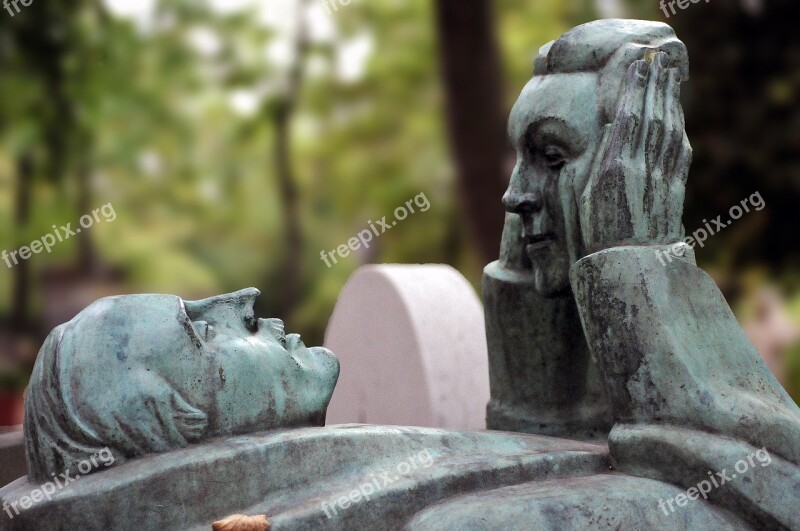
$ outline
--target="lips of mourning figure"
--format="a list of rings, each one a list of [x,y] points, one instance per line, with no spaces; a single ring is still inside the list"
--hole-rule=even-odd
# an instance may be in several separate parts
[[[544,211],[544,202],[541,192],[537,190],[527,193],[514,193],[508,190],[502,200],[507,211],[518,214],[521,219],[521,237],[529,251],[545,247],[556,239],[555,234],[546,227],[546,217]]]
[[[556,238],[554,234],[550,232],[527,233],[523,231],[522,237],[526,245],[528,250],[534,250],[542,248],[554,242]]]
[[[543,223],[535,223],[533,216],[528,214],[522,214],[521,237],[528,249],[533,250],[544,247],[556,240],[555,234],[543,227]]]

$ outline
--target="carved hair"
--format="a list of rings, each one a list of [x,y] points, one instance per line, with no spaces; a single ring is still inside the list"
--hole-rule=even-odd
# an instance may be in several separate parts
[[[140,364],[133,363],[142,359],[128,345],[128,338],[109,331],[108,320],[114,320],[122,330],[128,325],[128,318],[133,318],[130,303],[135,304],[139,295],[103,299],[93,304],[73,320],[52,330],[40,351],[26,394],[24,427],[29,477],[41,483],[64,472],[76,473],[80,463],[107,449],[113,454],[115,464],[120,464],[129,458],[183,447],[203,433],[208,422],[206,414],[188,403],[164,377]],[[107,349],[97,349],[98,344],[107,345]],[[178,297],[171,297],[175,305],[179,304]],[[131,357],[130,363],[116,362]],[[175,350],[182,347],[173,340]],[[93,400],[81,400],[88,394]],[[176,319],[174,327],[181,327]]]
[[[658,52],[664,52],[668,56],[671,66],[679,69],[682,81],[689,80],[689,63],[687,48],[676,36],[674,30],[665,23],[638,20],[608,19],[591,22],[578,26],[564,33],[560,38],[541,47],[534,64],[534,75],[539,76],[564,73],[595,72],[599,74],[598,87],[600,95],[602,117],[604,124],[613,121],[627,68],[635,61],[647,58]]]

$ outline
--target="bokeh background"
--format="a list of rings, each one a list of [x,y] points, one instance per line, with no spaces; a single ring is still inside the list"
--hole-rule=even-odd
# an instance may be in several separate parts
[[[695,159],[688,183],[685,222],[689,233],[757,191],[767,204],[763,210],[749,213],[696,249],[698,261],[717,281],[759,350],[796,400],[800,400],[800,249],[797,232],[800,213],[800,10],[796,0],[712,0],[695,3],[666,17],[657,0],[171,0],[33,0],[32,5],[0,10],[0,249],[10,252],[87,213],[110,202],[117,215],[11,268],[0,261],[0,423],[11,423],[39,346],[49,330],[98,297],[117,293],[164,292],[194,298],[255,286],[261,288],[260,315],[281,317],[310,344],[319,344],[338,293],[353,270],[368,262],[429,262],[453,264],[478,288],[482,267],[497,256],[503,214],[500,200],[514,161],[503,129],[507,113],[530,74],[536,49],[575,25],[602,17],[646,18],[670,23],[689,48],[692,76],[682,93]],[[320,251],[332,250],[422,192],[432,204],[330,268],[320,259]]]

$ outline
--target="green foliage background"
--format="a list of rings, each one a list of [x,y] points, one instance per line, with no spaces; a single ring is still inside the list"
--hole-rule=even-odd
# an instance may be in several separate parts
[[[199,1],[160,1],[154,25],[145,30],[95,0],[77,0],[68,5],[52,0],[37,0],[14,17],[0,11],[0,248],[12,250],[85,213],[80,206],[113,203],[118,219],[91,228],[91,262],[81,261],[80,239],[72,239],[31,259],[29,323],[37,342],[63,301],[49,297],[43,280],[60,268],[72,268],[83,279],[104,278],[97,292],[170,292],[190,299],[253,285],[262,289],[262,312],[284,311],[288,329],[302,332],[309,344],[319,344],[337,295],[350,274],[365,262],[440,262],[453,264],[477,286],[482,268],[458,215],[460,206],[447,143],[431,0],[354,0],[328,17],[336,31],[324,38],[313,37],[302,65],[305,74],[292,117],[291,156],[298,193],[303,242],[297,273],[302,279],[302,293],[289,307],[272,304],[285,281],[281,260],[287,245],[276,166],[275,112],[286,98],[287,67],[269,60],[262,51],[281,38],[278,29],[262,24],[256,10],[222,13]],[[714,55],[685,95],[689,128],[697,159],[687,195],[687,229],[760,189],[768,210],[719,236],[697,255],[738,307],[745,308],[748,294],[767,282],[781,287],[791,297],[789,308],[797,308],[797,264],[796,211],[790,204],[800,192],[797,170],[798,123],[797,37],[788,42],[756,32],[748,37],[742,8],[714,2],[694,5],[669,20],[689,46],[691,57]],[[498,0],[494,6],[509,108],[530,75],[536,49],[573,26],[599,17],[597,5],[587,0]],[[355,253],[329,269],[318,257],[423,191],[430,200],[431,210],[413,215],[375,241],[368,253]],[[358,39],[373,43],[362,75],[353,81],[336,76],[339,56]],[[23,223],[15,222],[20,160],[33,160],[31,217]],[[769,68],[736,71],[737,57],[754,46],[777,58]],[[12,324],[13,271],[0,264],[0,313]],[[664,20],[655,0],[620,2],[628,15]],[[789,2],[763,0],[772,33],[781,29]],[[258,104],[250,115],[237,112],[229,102],[237,90],[259,93]],[[197,30],[215,34],[219,49],[204,54],[189,43]],[[765,136],[741,166],[735,157],[750,135]],[[744,123],[741,135],[726,135],[720,112],[731,120],[731,132]],[[747,102],[737,86],[765,87]],[[703,112],[715,94],[716,122]],[[701,39],[701,31],[722,40],[715,46]],[[326,17],[320,0],[308,4]],[[800,378],[791,383],[797,399]],[[784,146],[778,153],[764,146]]]

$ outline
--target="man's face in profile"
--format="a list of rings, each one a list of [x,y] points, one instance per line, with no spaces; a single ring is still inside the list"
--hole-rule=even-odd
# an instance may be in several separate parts
[[[519,215],[521,228],[518,243],[525,250],[521,254],[529,260],[537,291],[548,297],[569,289],[569,267],[584,253],[579,222],[578,203],[582,191],[586,184],[602,131],[597,91],[598,74],[590,73],[535,75],[523,90],[514,106],[509,119],[509,136],[517,155],[517,162],[503,201],[507,211]]]
[[[191,321],[191,329],[186,329],[201,345],[202,355],[212,360],[211,384],[215,389],[210,426],[211,434],[243,433],[259,429],[301,424],[324,425],[324,414],[339,374],[339,362],[328,349],[317,347],[307,348],[296,334],[285,335],[280,319],[255,319],[253,312],[253,304],[258,294],[257,290],[245,290],[233,294],[222,295],[201,301],[184,303],[186,314]]]
[[[338,377],[339,363],[331,352],[323,348],[306,348],[297,335],[284,336],[281,322],[276,319],[255,319],[252,307],[259,293],[255,288],[194,302],[167,295],[134,295],[103,299],[88,307],[69,324],[69,336],[74,397],[81,414],[93,424],[109,425],[115,422],[109,417],[149,415],[147,403],[177,402],[175,397],[164,399],[167,393],[175,393],[192,408],[174,407],[177,428],[189,441],[215,435],[234,434],[281,427],[324,423],[324,414]],[[109,381],[98,387],[97,373]],[[141,424],[145,422],[129,417],[128,422]]]

